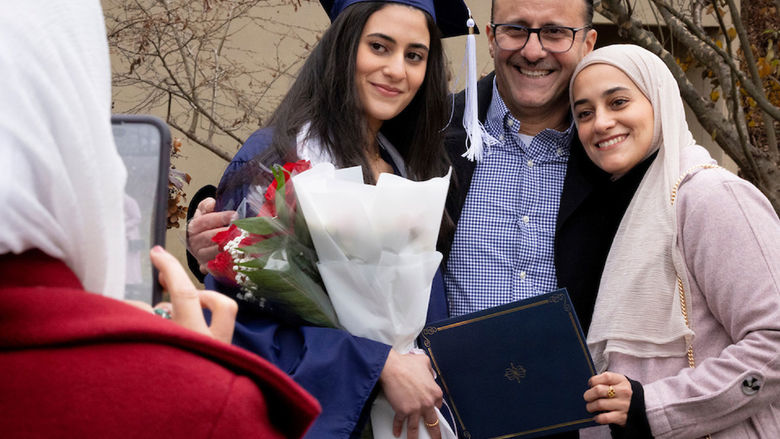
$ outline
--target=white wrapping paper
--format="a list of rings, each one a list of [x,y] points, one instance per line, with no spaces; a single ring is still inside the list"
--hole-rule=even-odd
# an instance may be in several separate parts
[[[319,258],[318,267],[341,325],[352,334],[388,344],[400,353],[409,353],[414,347],[414,340],[424,326],[432,281],[442,256],[435,248],[451,173],[423,182],[415,182],[390,174],[381,174],[375,186],[364,184],[360,167],[337,170],[329,163],[321,163],[293,178],[293,184]],[[379,439],[393,439],[392,424],[395,413],[386,398],[380,393],[373,405],[371,415],[374,438]],[[456,437],[439,412],[441,432],[444,438]],[[421,420],[419,438],[429,438],[427,431]],[[405,424],[402,437],[407,437]]]

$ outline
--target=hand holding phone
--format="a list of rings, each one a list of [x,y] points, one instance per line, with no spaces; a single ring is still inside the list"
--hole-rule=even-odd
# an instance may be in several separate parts
[[[191,330],[217,339],[226,343],[231,343],[238,307],[234,300],[224,295],[214,291],[197,289],[178,260],[160,246],[154,246],[150,252],[151,261],[159,271],[159,278],[161,286],[169,293],[171,300],[171,317],[173,321]],[[210,325],[206,323],[203,313],[204,308],[211,312],[211,318]]]

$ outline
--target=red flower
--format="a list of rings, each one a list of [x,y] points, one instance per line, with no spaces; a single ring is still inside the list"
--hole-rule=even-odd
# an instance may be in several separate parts
[[[221,250],[224,249],[225,245],[237,237],[242,233],[238,227],[233,224],[232,223],[226,231],[219,232],[212,237],[212,241],[216,243]]]
[[[285,198],[288,203],[288,205],[293,206],[294,202],[293,192],[291,186],[286,184],[290,178],[298,174],[311,168],[310,162],[306,160],[298,160],[300,161],[286,163],[283,167]],[[265,195],[266,202],[261,209],[259,216],[264,216],[265,212],[269,216],[276,216],[276,211],[275,200],[278,182],[275,178],[267,189]]]
[[[221,251],[216,257],[216,258],[208,262],[208,269],[213,276],[221,282],[233,286],[237,286],[235,279],[236,277],[236,273],[233,269],[234,264],[231,254],[225,251]]]

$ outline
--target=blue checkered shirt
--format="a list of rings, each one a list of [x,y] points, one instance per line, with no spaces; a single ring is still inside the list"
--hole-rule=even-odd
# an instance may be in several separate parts
[[[512,116],[498,93],[494,81],[491,105],[487,115],[486,128],[500,143],[487,148],[482,160],[476,164],[472,180],[457,227],[444,279],[449,301],[449,316],[455,316],[550,292],[556,288],[557,282],[554,260],[554,240],[557,215],[571,143],[575,131],[572,124],[564,133],[549,128],[539,133],[527,144],[517,135],[521,123]]]

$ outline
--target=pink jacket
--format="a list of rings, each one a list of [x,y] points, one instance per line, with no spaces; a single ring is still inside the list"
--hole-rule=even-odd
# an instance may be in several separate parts
[[[754,186],[723,169],[705,169],[697,172],[682,183],[679,190],[676,209],[678,217],[679,246],[685,259],[690,276],[691,326],[695,333],[693,345],[696,369],[689,368],[687,357],[643,359],[615,353],[611,354],[609,369],[643,383],[647,417],[655,438],[695,438],[710,434],[715,438],[780,438],[780,220],[769,202]],[[703,148],[685,148],[682,154],[682,170],[701,162]],[[609,437],[608,427],[598,427],[580,432],[582,437]]]

